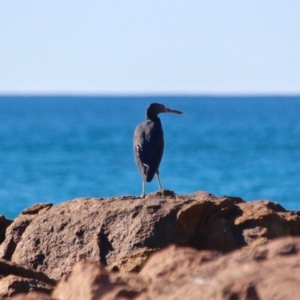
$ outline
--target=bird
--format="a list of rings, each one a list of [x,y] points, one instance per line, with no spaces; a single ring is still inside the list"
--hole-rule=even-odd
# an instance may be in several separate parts
[[[141,198],[146,198],[146,182],[151,182],[156,173],[159,187],[161,191],[163,190],[160,179],[159,172],[159,168],[161,160],[163,155],[164,147],[164,136],[161,121],[157,114],[164,113],[183,114],[183,112],[165,107],[163,104],[155,103],[151,103],[148,107],[146,111],[146,120],[137,126],[134,132],[133,144],[134,154],[135,161],[142,178],[143,182],[142,187],[142,193]]]

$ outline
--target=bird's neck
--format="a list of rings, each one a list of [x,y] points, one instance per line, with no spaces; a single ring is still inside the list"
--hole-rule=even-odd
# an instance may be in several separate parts
[[[159,122],[160,120],[158,116],[157,115],[147,114],[147,120],[150,120],[154,122]]]

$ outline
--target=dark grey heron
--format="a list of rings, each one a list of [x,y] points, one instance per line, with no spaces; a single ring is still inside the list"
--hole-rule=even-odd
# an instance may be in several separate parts
[[[164,147],[164,140],[163,131],[162,127],[161,122],[158,116],[159,113],[166,113],[183,114],[182,112],[175,110],[167,108],[164,105],[156,103],[152,103],[147,109],[146,114],[147,119],[136,127],[134,134],[134,139],[133,144],[135,161],[140,173],[143,180],[142,193],[141,197],[145,199],[146,195],[145,188],[146,182],[151,182],[155,174],[157,175],[158,182],[160,190],[163,190],[160,179],[159,174],[159,166],[163,155]]]

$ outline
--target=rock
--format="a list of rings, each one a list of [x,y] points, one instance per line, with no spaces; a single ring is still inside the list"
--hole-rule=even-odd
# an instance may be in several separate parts
[[[35,215],[39,213],[40,211],[44,211],[49,209],[54,205],[51,203],[39,203],[41,204],[36,204],[24,210],[23,210],[22,214],[24,215],[28,214],[31,215]]]
[[[56,300],[49,295],[42,293],[34,292],[30,292],[27,294],[20,294],[10,299],[17,300]]]
[[[44,293],[51,293],[51,292],[53,288],[46,284],[42,282],[38,281],[34,279],[20,277],[12,275],[10,275],[0,280],[0,299],[9,299],[15,295],[21,293],[28,293],[33,290],[35,291],[39,291]]]
[[[44,274],[40,272],[37,272],[33,270],[27,269],[12,262],[4,260],[5,259],[0,259],[0,278],[2,278],[10,275],[14,275],[19,277],[35,279],[35,280],[43,282],[53,287],[56,283],[56,281],[50,278]]]
[[[85,261],[77,262],[70,274],[62,279],[52,294],[52,298],[58,300],[102,300],[121,299],[150,300],[200,299],[207,300],[231,300],[235,299],[262,300],[298,299],[300,294],[300,238],[285,237],[255,248],[243,248],[224,255],[215,251],[200,251],[191,248],[174,246],[170,246],[163,250],[154,253],[146,263],[140,273],[130,273],[124,274],[117,272],[109,272],[102,265]],[[32,298],[32,300],[38,300],[41,298]]]
[[[153,254],[142,270],[139,275],[150,283],[147,294],[137,299],[199,299],[200,294],[202,299],[248,299],[252,300],[259,299],[298,299],[300,294],[300,267],[299,263],[300,255],[300,238],[285,237],[256,248],[244,248],[222,256],[215,255],[212,251],[211,253],[176,247],[172,246],[157,253]]]
[[[58,280],[69,273],[76,262],[85,259],[108,266],[109,270],[125,272],[133,271],[138,272],[151,254],[172,244],[199,249],[214,250],[226,253],[245,246],[254,248],[278,237],[289,235],[295,236],[300,235],[300,218],[299,213],[286,211],[281,206],[268,201],[245,202],[241,199],[236,197],[219,197],[203,192],[179,196],[169,191],[149,195],[148,199],[127,196],[104,199],[87,198],[77,199],[54,206],[42,206],[31,208],[17,218],[8,228],[5,240],[0,247],[1,256],[27,268],[42,272],[54,280]]]
[[[186,276],[196,276],[200,266],[206,263],[217,260],[218,258],[222,257],[222,253],[215,251],[199,251],[195,249],[186,247],[180,247],[173,245],[165,249],[157,252],[150,257],[143,268],[139,273],[142,277],[146,278],[148,282],[159,281],[159,278],[164,278],[169,281],[174,281],[185,277]]]
[[[119,271],[123,273],[133,272],[137,272],[141,269],[140,268],[151,254],[158,250],[156,249],[149,249],[145,248],[132,253],[118,260],[117,260],[110,265],[108,269],[112,270],[113,271]]]
[[[24,212],[13,221],[15,222],[10,222],[10,226],[6,230],[6,234],[5,232],[6,237],[0,248],[0,257],[5,259],[10,260],[14,252],[16,247],[22,236],[27,227],[39,212],[44,212],[48,210],[53,204],[37,204],[32,207],[24,210]]]
[[[0,259],[0,299],[8,299],[14,295],[20,293],[28,293],[31,291],[37,291],[50,294],[51,293],[56,282],[47,277],[45,274],[39,273],[32,270],[28,270],[11,262]]]
[[[180,245],[191,246],[198,249],[209,249],[227,252],[237,249],[240,247],[247,246],[255,247],[276,238],[290,235],[295,236],[300,235],[300,216],[299,212],[291,212],[287,211],[279,205],[268,201],[263,201],[243,202],[240,198],[229,197],[225,198],[220,198],[216,201],[204,200],[197,203],[192,203],[188,206],[183,207],[178,214],[178,223],[184,239]]]
[[[10,260],[15,250],[18,243],[21,239],[22,235],[27,227],[34,218],[36,216],[30,215],[19,215],[15,220],[7,229],[6,232],[6,237],[3,243],[1,244],[0,249],[0,258],[4,258],[5,259]]]
[[[5,234],[7,227],[14,221],[6,219],[5,216],[1,215],[0,216],[0,244],[4,241],[5,237]]]
[[[63,300],[68,299],[77,299],[94,300],[99,299],[103,300],[118,299],[135,299],[140,294],[147,290],[147,285],[139,275],[133,274],[110,273],[106,271],[104,267],[99,264],[92,263],[87,261],[82,261],[75,265],[70,275],[62,279],[55,290],[52,296],[55,299]]]
[[[243,213],[239,216],[235,218],[234,223],[235,227],[234,232],[239,242],[239,246],[254,246],[268,242],[268,241],[278,237],[292,235],[299,235],[299,212],[288,212],[279,205],[268,201],[256,201],[252,202],[247,202],[239,204],[239,206]]]

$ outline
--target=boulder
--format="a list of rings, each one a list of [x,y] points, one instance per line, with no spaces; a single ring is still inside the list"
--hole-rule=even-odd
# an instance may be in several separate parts
[[[296,299],[300,298],[300,267],[299,263],[300,255],[300,238],[285,237],[255,248],[243,248],[222,256],[218,256],[213,253],[206,252],[172,246],[152,255],[142,270],[139,275],[150,284],[146,294],[136,299],[200,299],[214,299],[243,299],[256,300]]]
[[[42,272],[54,280],[58,280],[69,273],[76,262],[84,259],[107,266],[109,270],[127,272],[133,271],[138,272],[151,254],[172,244],[202,250],[213,250],[225,253],[245,246],[254,248],[276,238],[289,235],[294,236],[300,235],[300,213],[287,211],[279,205],[268,201],[244,202],[241,198],[231,197],[217,197],[209,193],[201,192],[189,195],[176,195],[171,192],[165,191],[161,193],[154,193],[146,199],[142,199],[135,197],[118,197],[106,199],[85,198],[77,199],[54,206],[49,204],[36,206],[25,211],[8,227],[5,240],[0,247],[1,256],[29,269]]]

